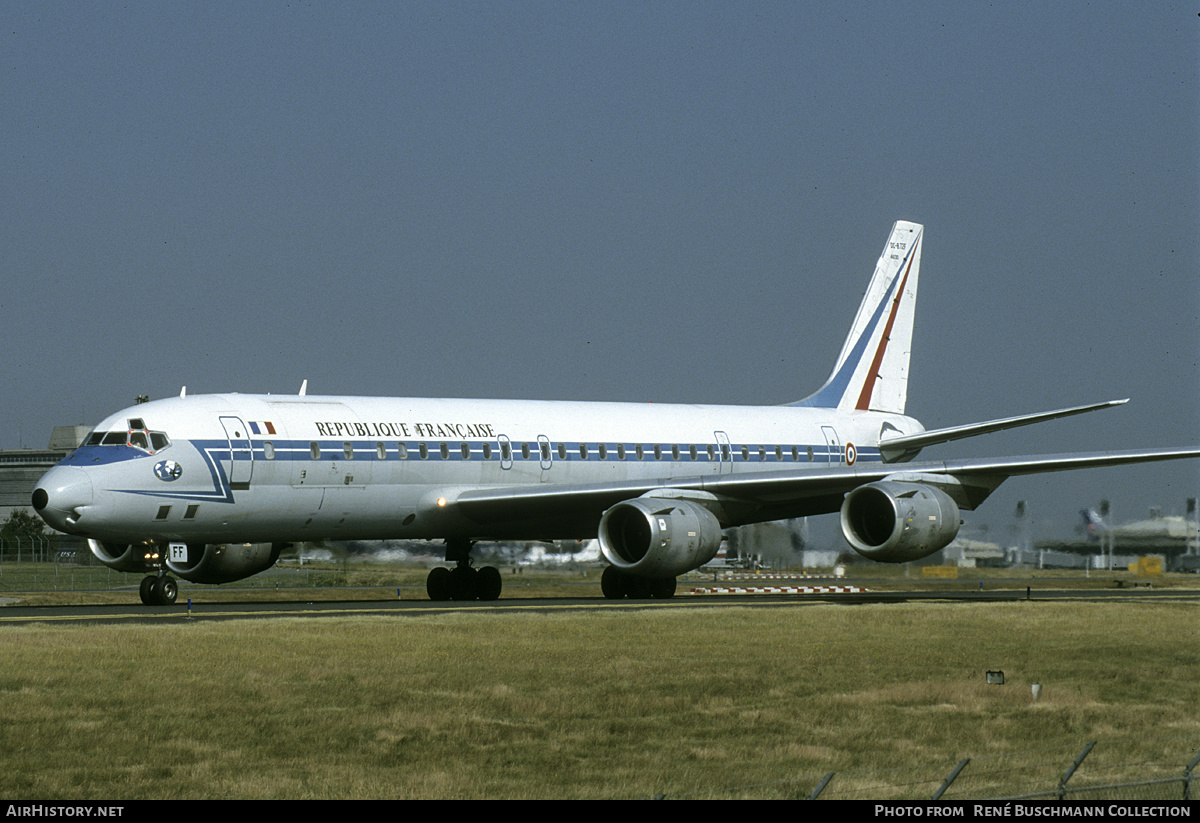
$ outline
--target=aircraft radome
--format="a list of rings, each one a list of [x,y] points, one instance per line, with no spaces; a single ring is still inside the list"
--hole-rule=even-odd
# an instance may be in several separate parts
[[[31,502],[52,528],[87,538],[93,555],[110,568],[142,575],[143,603],[174,603],[178,588],[171,574],[199,583],[226,583],[272,567],[285,544],[300,542],[387,539],[444,539],[447,567],[431,570],[426,584],[431,599],[495,599],[502,589],[498,570],[471,566],[470,551],[475,541],[598,538],[608,564],[601,585],[606,597],[670,597],[678,576],[713,559],[725,529],[744,524],[840,511],[842,533],[857,552],[877,562],[904,562],[929,556],[955,539],[962,509],[975,509],[1007,476],[1200,456],[1200,449],[1151,450],[984,460],[910,462],[926,446],[1124,403],[1113,401],[930,431],[904,413],[923,230],[917,223],[895,223],[832,372],[823,387],[805,399],[770,407],[329,396],[213,394],[157,400],[116,412],[39,481]]]

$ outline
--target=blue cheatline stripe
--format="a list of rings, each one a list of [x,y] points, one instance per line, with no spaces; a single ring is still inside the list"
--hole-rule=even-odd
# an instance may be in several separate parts
[[[123,493],[179,500],[188,500],[204,502],[231,503],[235,502],[228,478],[220,461],[231,459],[231,450],[228,440],[218,441],[191,441],[205,461],[213,486],[211,491],[189,491],[131,489],[115,490]],[[169,457],[170,446],[154,455],[143,454],[143,457],[158,459],[161,454]]]
[[[636,455],[637,444],[625,443],[625,459],[620,459],[617,443],[566,443],[567,458],[559,457],[557,443],[551,443],[552,462],[611,463],[667,463],[679,465],[728,462],[746,464],[797,465],[841,463],[844,455],[841,447],[834,448],[825,443],[810,446],[795,444],[729,444],[729,461],[720,460],[721,447],[710,443],[695,444],[697,457],[692,461],[690,451],[692,444],[680,444],[678,458],[674,457],[671,444],[642,444],[643,456],[639,461]],[[400,462],[398,443],[404,443],[408,456],[405,461],[435,462],[477,460],[502,462],[501,448],[489,441],[386,441],[384,459],[378,458],[377,441],[317,441],[322,455],[315,461],[311,456],[311,441],[271,441],[276,458],[267,460],[263,440],[251,443],[252,460],[266,462],[300,462],[345,461]],[[114,490],[123,493],[160,498],[203,502],[234,503],[235,498],[222,462],[232,459],[228,439],[208,441],[190,441],[205,460],[213,486],[211,491],[175,491],[167,488]],[[102,446],[89,449],[112,451],[111,459],[91,462],[119,462],[137,457],[155,460],[170,456],[171,446],[152,455],[126,446]],[[536,441],[529,441],[528,458],[522,455],[521,441],[517,441],[504,461],[540,463],[541,455]],[[856,462],[877,462],[881,459],[878,447],[856,448]],[[343,450],[347,442],[351,443],[354,458],[348,461]],[[428,447],[427,458],[419,458],[419,447],[423,443]],[[483,458],[483,445],[492,445],[491,458]],[[464,457],[460,448],[464,442],[469,445],[468,456]],[[587,458],[580,455],[580,445],[586,446]],[[605,445],[606,457],[600,458],[600,445]],[[654,445],[660,446],[660,458],[654,456]],[[712,444],[715,455],[710,459],[707,450]],[[776,445],[782,450],[782,460],[776,456]],[[448,447],[444,458],[441,449],[443,443]]]
[[[805,463],[828,459],[830,455],[842,456],[844,446],[830,447],[828,443],[813,444],[729,443],[730,461],[721,461],[721,447],[714,443],[678,444],[679,456],[674,458],[673,443],[642,443],[643,458],[637,458],[637,443],[590,442],[549,443],[551,462],[613,463],[630,462],[710,463],[730,462],[749,463]],[[376,441],[289,441],[271,440],[276,459],[306,462],[340,461],[353,462],[360,461],[381,462],[399,460],[399,443],[405,446],[405,461],[453,461],[476,460],[501,461],[502,450],[497,441]],[[542,457],[538,441],[509,441],[512,461],[540,462]],[[227,461],[229,452],[227,441],[194,441],[197,448]],[[878,459],[879,449],[873,446],[856,447],[857,460]],[[262,440],[252,443],[255,460],[268,461]],[[317,443],[321,455],[315,460],[311,456],[311,445]],[[349,459],[345,456],[345,443],[351,443],[353,457]],[[382,442],[385,448],[385,458],[379,458],[377,445]],[[422,442],[426,447],[427,458],[419,457]],[[462,443],[468,444],[468,457],[462,455]],[[661,458],[654,457],[654,446],[660,447]],[[484,457],[484,445],[490,446],[490,457]],[[523,455],[522,443],[528,443],[528,456]],[[580,454],[580,446],[586,447],[586,458]],[[625,457],[621,459],[619,446],[624,447]],[[560,455],[559,446],[565,447],[565,457]],[[695,460],[690,456],[693,447],[697,450]],[[782,460],[776,454],[776,447],[782,450]],[[810,447],[813,454],[812,461],[807,457]],[[443,443],[447,447],[445,458],[442,454]],[[714,451],[710,458],[708,451],[710,445]],[[606,453],[601,457],[601,445]]]
[[[377,441],[358,442],[340,441],[318,442],[321,456],[315,460],[311,456],[311,441],[271,441],[275,457],[267,458],[263,440],[250,444],[255,461],[287,460],[308,462],[347,461],[344,448],[346,442],[352,442],[352,461],[390,461],[400,459],[397,443],[404,442],[407,454],[406,460],[501,460],[501,448],[492,441],[385,441],[385,458],[379,458]],[[565,457],[559,454],[559,443],[551,443],[551,461],[556,462],[657,462],[690,463],[722,462],[721,447],[708,443],[678,444],[678,457],[674,456],[671,443],[601,443],[593,441],[561,444],[566,447]],[[791,444],[730,443],[728,447],[731,462],[765,463],[796,463],[815,462],[816,458],[842,454],[842,446],[834,448],[825,443],[809,445]],[[65,465],[85,462],[90,465],[124,462],[132,459],[170,457],[170,448],[151,454],[125,445],[80,448],[60,462]],[[231,459],[228,441],[191,441],[206,460],[215,479],[225,474],[220,461]],[[529,441],[528,457],[523,454],[520,441],[512,441],[511,458],[516,461],[540,461],[542,457],[536,441]],[[877,446],[856,447],[858,459],[870,459],[879,455]],[[419,458],[420,443],[427,445],[427,458]],[[484,457],[484,444],[491,446],[491,457]],[[468,444],[468,457],[463,457],[462,443]],[[637,445],[642,446],[643,458],[637,458]],[[443,442],[447,447],[446,457],[440,452]],[[580,454],[580,445],[586,446],[586,457]],[[625,457],[621,458],[618,446],[624,446]],[[654,455],[655,445],[660,448],[660,458]],[[810,447],[813,454],[813,461],[807,458]],[[691,455],[693,445],[697,451],[694,459]],[[711,444],[714,450],[711,456],[707,450]],[[606,453],[601,457],[601,445]]]
[[[73,451],[60,461],[59,465],[84,465],[89,466],[102,465],[126,461],[140,458],[153,456],[142,450],[134,447],[122,444],[105,446],[81,446]]]

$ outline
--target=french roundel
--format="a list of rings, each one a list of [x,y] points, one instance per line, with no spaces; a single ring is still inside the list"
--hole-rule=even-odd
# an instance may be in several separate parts
[[[845,460],[847,465],[850,466],[854,465],[857,455],[855,446],[851,443],[847,442],[845,449]]]

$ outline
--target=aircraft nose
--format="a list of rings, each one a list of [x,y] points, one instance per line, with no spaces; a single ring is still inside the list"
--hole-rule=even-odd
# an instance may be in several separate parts
[[[86,508],[92,504],[94,497],[93,487],[89,475],[79,468],[59,466],[50,470],[40,481],[32,496],[32,505],[41,517],[53,528],[67,533],[72,532]]]

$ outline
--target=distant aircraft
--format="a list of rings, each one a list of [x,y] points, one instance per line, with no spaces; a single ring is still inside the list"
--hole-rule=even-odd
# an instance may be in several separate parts
[[[1089,542],[1098,542],[1100,538],[1108,529],[1108,527],[1101,515],[1094,508],[1087,508],[1080,511],[1083,522],[1083,529],[1088,538]]]
[[[607,597],[671,597],[676,577],[713,559],[726,527],[840,511],[843,534],[855,550],[874,561],[905,562],[928,556],[954,540],[962,509],[975,509],[1007,476],[1192,457],[1198,448],[910,463],[925,446],[1125,403],[1113,401],[930,431],[904,414],[923,227],[903,220],[894,225],[832,373],[815,395],[785,405],[766,407],[331,396],[217,395],[181,396],[137,405],[110,416],[74,451],[44,476],[33,493],[33,508],[55,529],[87,538],[93,554],[111,569],[146,574],[140,591],[145,604],[172,604],[178,592],[170,573],[194,582],[221,583],[245,578],[272,567],[286,543],[323,540],[444,539],[446,560],[456,566],[431,570],[426,586],[432,599],[495,599],[502,591],[499,571],[470,565],[474,541],[598,538],[607,562],[600,586]]]

